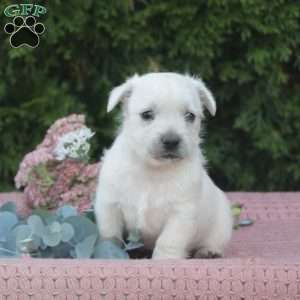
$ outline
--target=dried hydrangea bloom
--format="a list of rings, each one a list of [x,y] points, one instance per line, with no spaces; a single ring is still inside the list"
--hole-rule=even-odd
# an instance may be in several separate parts
[[[89,164],[85,165],[78,177],[78,180],[84,183],[90,180],[90,179],[97,178],[100,170],[100,163],[95,163],[93,164]]]
[[[68,133],[84,127],[86,127],[85,122],[85,116],[83,115],[79,115],[73,114],[69,116],[58,120],[49,128],[45,137],[42,143],[36,147],[38,148],[42,147],[43,148],[50,148],[51,152],[55,148],[58,142],[59,138]]]
[[[53,152],[57,160],[63,160],[67,158],[80,159],[87,157],[90,147],[88,140],[95,134],[88,128],[84,127],[65,134],[59,138],[56,146]]]
[[[85,123],[85,119],[84,115],[79,115],[73,114],[69,116],[58,120],[49,128],[45,137],[42,143],[37,146],[35,150],[27,154],[24,158],[20,164],[19,169],[15,178],[15,183],[17,188],[24,186],[28,183],[28,175],[32,168],[39,163],[44,163],[52,160],[56,160],[54,156],[53,151],[57,144],[59,139],[63,135],[81,128],[86,127]]]
[[[20,188],[27,185],[29,179],[29,175],[33,167],[38,165],[47,163],[49,161],[54,160],[54,157],[52,153],[48,151],[44,148],[41,148],[34,151],[27,154],[26,154],[19,167],[19,169],[16,176],[15,177],[15,183],[17,188]]]
[[[15,181],[17,188],[25,187],[24,192],[28,204],[32,207],[42,207],[55,208],[64,204],[69,203],[76,206],[80,212],[91,207],[91,197],[95,192],[97,179],[101,163],[89,164],[81,158],[87,157],[90,145],[88,141],[94,134],[85,124],[85,119],[83,115],[74,115],[76,114],[57,120],[48,130],[46,135],[42,143],[38,145],[34,151],[26,155],[20,165]],[[71,144],[71,149],[65,149],[65,143]]]

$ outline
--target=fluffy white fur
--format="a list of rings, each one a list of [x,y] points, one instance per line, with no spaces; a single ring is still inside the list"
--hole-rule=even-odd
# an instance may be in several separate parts
[[[230,207],[225,195],[212,181],[205,170],[203,157],[199,146],[200,140],[199,136],[204,106],[213,116],[217,110],[214,98],[201,79],[174,73],[150,73],[140,77],[136,75],[112,91],[108,103],[108,111],[112,110],[119,102],[123,102],[123,124],[117,137],[111,148],[105,154],[97,188],[95,210],[101,236],[108,239],[115,238],[120,240],[125,232],[139,230],[147,247],[154,249],[153,258],[184,258],[189,256],[192,251],[198,251],[196,256],[222,255],[225,245],[230,239],[232,231],[232,220]],[[175,133],[181,139],[176,158],[162,157],[161,137],[169,132]],[[141,113],[150,110],[154,113],[154,120],[142,120]],[[194,122],[188,122],[185,116],[188,111],[196,116]]]

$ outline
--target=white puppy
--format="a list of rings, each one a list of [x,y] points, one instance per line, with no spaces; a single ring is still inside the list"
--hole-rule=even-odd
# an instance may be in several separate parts
[[[95,211],[101,236],[110,239],[121,239],[125,232],[139,231],[147,248],[154,249],[153,258],[184,258],[194,253],[199,257],[217,256],[222,255],[224,247],[231,237],[232,229],[232,218],[229,204],[224,193],[212,182],[204,167],[205,162],[199,147],[200,140],[199,135],[204,106],[213,116],[217,110],[213,96],[201,80],[174,73],[151,73],[140,77],[136,75],[111,91],[107,109],[109,113],[119,102],[123,102],[123,125],[113,145],[105,154],[97,189]]]

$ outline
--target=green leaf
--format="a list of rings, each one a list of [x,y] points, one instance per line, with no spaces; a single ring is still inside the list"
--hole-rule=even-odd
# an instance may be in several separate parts
[[[53,178],[51,177],[45,164],[42,163],[38,165],[33,167],[32,171],[36,172],[36,173],[41,180],[41,184],[43,188],[47,188],[51,187],[54,183],[55,182]]]
[[[239,217],[242,211],[242,209],[243,205],[239,203],[233,203],[231,206],[231,211],[233,216],[235,217]]]

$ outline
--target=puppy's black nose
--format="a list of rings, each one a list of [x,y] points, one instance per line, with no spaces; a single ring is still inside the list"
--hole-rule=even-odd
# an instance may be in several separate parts
[[[165,150],[170,151],[174,151],[179,145],[181,140],[179,136],[175,133],[173,133],[171,132],[161,136],[161,141]]]

